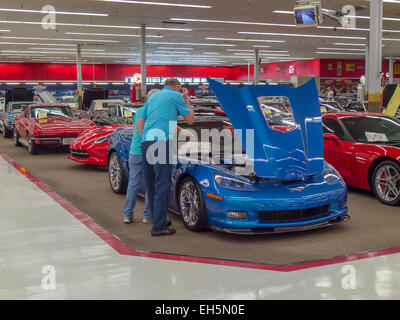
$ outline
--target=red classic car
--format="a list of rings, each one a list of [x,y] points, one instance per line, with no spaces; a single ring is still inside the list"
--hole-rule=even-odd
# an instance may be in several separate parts
[[[335,167],[348,185],[367,190],[372,190],[377,198],[385,204],[394,205],[400,203],[400,120],[393,117],[375,113],[332,113],[323,115],[324,145],[324,154],[326,161]]]
[[[13,122],[13,130],[14,142],[16,146],[24,145],[28,147],[29,153],[33,154],[37,154],[41,145],[68,145],[79,135],[83,132],[96,126],[95,123],[89,120],[82,120],[73,118],[73,113],[70,107],[64,104],[48,104],[31,104],[25,109],[24,113],[16,117]]]
[[[108,166],[107,151],[108,139],[115,130],[119,128],[128,128],[133,126],[131,125],[110,125],[108,126],[102,126],[94,128],[83,133],[73,141],[70,145],[70,155],[68,158],[74,161],[87,164],[101,166]]]

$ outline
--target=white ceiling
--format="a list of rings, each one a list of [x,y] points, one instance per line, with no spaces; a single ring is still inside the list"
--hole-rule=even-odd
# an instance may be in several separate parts
[[[137,27],[143,24],[150,28],[169,28],[188,29],[192,31],[166,30],[147,30],[148,35],[163,37],[147,38],[148,63],[227,65],[248,63],[252,53],[248,51],[231,51],[235,50],[253,50],[255,45],[271,47],[259,50],[284,51],[288,52],[261,52],[263,62],[285,59],[299,60],[297,58],[364,58],[362,52],[363,46],[338,45],[334,43],[365,44],[367,39],[348,39],[340,37],[358,37],[367,38],[369,33],[365,30],[333,30],[335,23],[326,19],[323,24],[323,28],[295,28],[293,15],[272,12],[276,10],[293,10],[295,0],[153,0],[155,2],[208,5],[213,8],[194,8],[138,4],[92,0],[1,0],[0,9],[41,10],[44,5],[53,5],[57,11],[109,14],[106,16],[70,15],[56,14],[56,30],[44,30],[40,24],[44,14],[39,12],[35,13],[0,11],[0,30],[11,30],[0,32],[0,61],[68,61],[72,63],[75,58],[74,43],[83,43],[84,61],[92,63],[138,63],[140,51],[139,46],[140,37],[129,37],[116,35],[140,35],[140,30],[126,27]],[[399,3],[384,3],[384,18],[398,18],[399,21],[383,21],[383,29],[398,31],[384,32],[384,38],[400,39],[400,0]],[[357,13],[362,16],[369,16],[369,1],[322,0],[323,8],[340,10],[346,4],[368,6],[366,10]],[[384,55],[400,56],[400,41],[384,41]],[[281,24],[288,24],[293,26],[282,26],[230,23],[220,23],[224,21]],[[356,29],[369,29],[369,19],[357,19]],[[178,24],[172,24],[172,18],[214,20],[214,22],[182,21]],[[306,34],[327,36],[329,38],[290,36],[279,34]],[[252,32],[277,33],[274,35],[242,34],[238,32]],[[74,26],[61,24],[82,24],[98,26]],[[66,33],[92,33],[92,35],[68,34]],[[264,40],[279,40],[284,42],[264,42]],[[53,40],[51,39],[81,39],[79,40]],[[120,27],[101,27],[97,25],[116,26]],[[326,52],[335,54],[321,54],[316,52]],[[248,39],[240,41],[228,39]],[[162,42],[165,44],[157,44],[152,42]],[[338,50],[331,48],[343,48]],[[105,50],[97,51],[89,49]]]

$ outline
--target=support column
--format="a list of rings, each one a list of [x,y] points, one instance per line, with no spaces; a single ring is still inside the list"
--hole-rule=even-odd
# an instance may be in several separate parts
[[[369,43],[366,47],[365,67],[365,97],[369,98],[368,97],[368,93],[369,77]]]
[[[368,111],[373,112],[380,112],[381,104],[381,87],[382,65],[382,29],[383,7],[383,0],[370,0],[370,20],[369,65],[368,94],[368,98],[369,102],[368,107]]]
[[[254,85],[256,85],[258,84],[259,72],[260,68],[259,59],[259,49],[255,49],[254,60]]]
[[[76,54],[77,72],[77,91],[80,92],[82,91],[82,78],[81,59],[81,44],[77,44],[76,47]]]
[[[146,28],[145,24],[141,24],[141,39],[140,43],[141,57],[141,81],[142,79],[141,86],[141,100],[144,101],[146,97],[147,93],[147,88],[146,77],[147,79],[146,68],[147,65],[146,60]]]
[[[389,84],[393,84],[394,83],[393,78],[393,71],[394,61],[393,56],[390,56],[389,61]]]

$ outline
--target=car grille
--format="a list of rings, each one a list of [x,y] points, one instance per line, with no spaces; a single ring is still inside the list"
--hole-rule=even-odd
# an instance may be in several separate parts
[[[330,209],[330,205],[324,205],[326,206],[321,206],[313,208],[296,210],[269,211],[263,211],[259,212],[259,217],[261,222],[278,222],[295,221],[304,220],[321,216],[329,213]]]
[[[70,149],[71,153],[71,156],[76,158],[87,159],[89,158],[89,154],[88,152],[84,150]]]

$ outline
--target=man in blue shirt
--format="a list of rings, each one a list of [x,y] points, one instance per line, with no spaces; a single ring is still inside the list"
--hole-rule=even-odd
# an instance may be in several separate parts
[[[137,121],[139,117],[143,112],[143,107],[137,110],[133,122],[133,132],[134,134],[132,140],[129,159],[129,179],[127,191],[126,196],[126,200],[123,211],[124,215],[124,222],[128,224],[129,223],[133,222],[133,211],[135,207],[136,203],[136,199],[140,184],[143,178],[143,167],[141,151],[141,137],[139,131],[137,127]],[[152,216],[147,195],[146,194],[145,200],[144,223],[150,223],[152,219]]]
[[[181,87],[181,83],[177,79],[171,78],[166,81],[163,89],[150,97],[143,108],[144,111],[140,114],[137,125],[142,137],[141,151],[142,151],[143,166],[147,195],[151,212],[153,217],[152,236],[170,235],[175,233],[174,229],[166,226],[166,215],[168,207],[171,185],[172,163],[172,149],[178,116],[182,116],[189,125],[194,124],[194,113],[189,101],[188,90]]]

